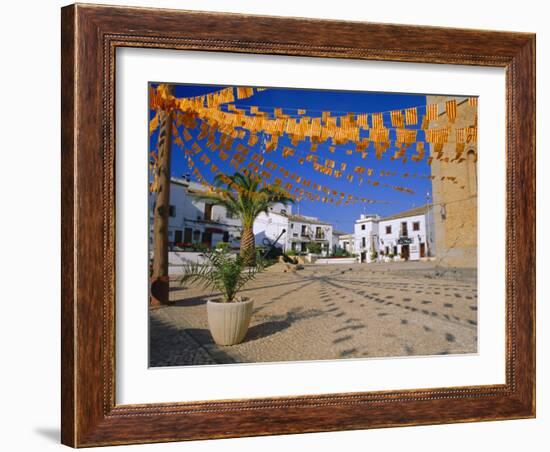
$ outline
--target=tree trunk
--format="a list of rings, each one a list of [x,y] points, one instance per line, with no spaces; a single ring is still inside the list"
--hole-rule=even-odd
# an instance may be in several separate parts
[[[246,227],[243,227],[241,238],[240,249],[240,255],[245,263],[247,265],[251,266],[255,265],[256,261],[255,236],[254,238],[253,228],[250,226]]]
[[[154,209],[153,248],[153,264],[151,280],[151,294],[150,301],[151,305],[167,304],[169,300],[168,252],[168,231],[170,196],[171,156],[172,134],[172,112],[165,112],[161,114],[161,122],[158,141],[158,157],[156,170],[157,174],[157,184],[156,201]]]

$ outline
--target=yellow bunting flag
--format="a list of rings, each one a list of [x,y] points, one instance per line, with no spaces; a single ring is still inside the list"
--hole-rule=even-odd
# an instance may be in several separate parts
[[[423,115],[421,127],[421,129],[426,130],[428,128],[429,122],[428,117],[427,115]]]
[[[375,129],[383,129],[384,125],[383,124],[383,117],[382,113],[374,113],[376,114],[372,114],[372,127]]]
[[[334,168],[335,164],[335,161],[330,159],[325,159],[325,166],[332,168]]]
[[[457,100],[453,99],[445,102],[445,108],[446,112],[449,122],[453,123],[455,121],[457,113],[457,106],[456,101]]]
[[[466,140],[466,129],[464,128],[457,128],[455,131],[456,138],[456,142],[459,143],[464,143]]]
[[[358,125],[363,128],[368,128],[368,114],[364,113],[356,115],[356,119],[357,125]]]
[[[425,154],[424,143],[422,142],[417,142],[416,145],[416,151],[417,153],[411,157],[411,160],[416,162],[420,161],[424,158]]]
[[[189,132],[188,133],[187,129],[183,129],[183,138],[185,138],[185,141],[191,141],[192,137],[193,138]]]
[[[461,160],[465,149],[465,143],[463,142],[458,142],[456,143],[455,152],[455,157],[451,160],[452,162]]]
[[[285,146],[283,149],[283,151],[282,156],[285,158],[291,156],[293,156],[295,152],[295,150],[291,148]]]
[[[255,134],[251,134],[248,140],[248,145],[252,146],[256,144],[257,143],[259,139],[257,135]]]
[[[253,88],[247,87],[237,87],[237,97],[238,99],[242,99],[250,97],[254,94]]]
[[[149,125],[149,133],[150,135],[156,130],[159,125],[159,115],[158,112],[150,122]]]
[[[407,125],[416,125],[418,122],[418,118],[417,109],[416,107],[412,107],[405,110],[405,121]]]
[[[417,134],[417,130],[413,129],[409,129],[400,128],[396,129],[396,142],[399,143],[411,143],[416,141]]]
[[[426,114],[427,118],[429,121],[434,120],[438,118],[439,111],[439,107],[438,104],[428,104],[426,108]]]
[[[477,107],[478,105],[478,97],[470,97],[469,96],[468,101],[469,106],[478,108]]]
[[[425,135],[426,141],[430,143],[443,144],[448,142],[448,137],[450,129],[447,127],[436,129],[429,129],[425,131]]]
[[[467,128],[466,133],[466,142],[470,143],[471,142],[477,142],[477,127],[475,126],[471,126]]]
[[[396,110],[390,112],[392,127],[400,127],[400,128],[404,127],[404,120],[402,112],[400,110]]]
[[[371,141],[373,141],[376,143],[386,142],[389,141],[389,129],[381,128],[374,128],[370,130],[370,132],[369,137]]]

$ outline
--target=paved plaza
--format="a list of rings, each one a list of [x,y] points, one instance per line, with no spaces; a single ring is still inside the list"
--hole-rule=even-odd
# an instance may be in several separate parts
[[[227,347],[215,345],[208,330],[205,304],[209,295],[193,286],[181,288],[176,280],[171,281],[170,294],[173,305],[150,309],[150,366],[160,366],[294,361],[330,359],[473,353],[477,352],[477,290],[475,278],[448,276],[437,273],[430,263],[408,263],[336,265],[306,265],[303,270],[282,272],[280,263],[260,274],[241,294],[254,300],[254,312],[249,330],[243,343]]]

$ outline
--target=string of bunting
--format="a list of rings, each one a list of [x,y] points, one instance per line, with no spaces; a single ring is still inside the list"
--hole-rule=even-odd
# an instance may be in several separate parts
[[[150,108],[158,109],[164,106],[176,107],[182,111],[193,112],[201,119],[217,124],[219,128],[239,128],[247,130],[252,136],[262,132],[269,134],[274,141],[284,134],[288,135],[294,145],[309,138],[312,144],[331,140],[334,145],[352,142],[358,143],[363,138],[378,144],[376,155],[380,157],[387,148],[390,141],[390,128],[384,123],[384,113],[388,113],[392,129],[412,130],[405,127],[418,124],[418,108],[426,108],[421,128],[425,134],[425,141],[430,142],[432,135],[429,131],[429,122],[438,118],[441,104],[431,104],[424,107],[413,107],[402,110],[393,110],[388,112],[351,114],[332,116],[330,111],[323,111],[320,117],[307,117],[293,118],[283,112],[283,108],[273,108],[273,120],[266,112],[262,112],[252,106],[245,109],[239,108],[229,102],[227,106],[228,111],[222,111],[219,107],[233,96],[233,88],[225,88],[217,93],[189,98],[179,99],[169,95],[162,84],[150,94]],[[445,102],[445,110],[449,122],[454,123],[456,116],[456,98]],[[253,97],[255,88],[237,87],[237,98]],[[158,127],[158,119],[153,118],[150,124],[150,134]],[[477,98],[468,98],[468,105],[477,108]],[[368,131],[368,137],[362,137],[361,130]],[[212,97],[211,102],[207,101],[208,96]],[[478,129],[476,123],[472,127]],[[370,114],[370,126],[368,119]]]
[[[319,163],[319,156],[314,154],[310,154],[303,157],[299,157],[297,162],[301,165],[305,162],[310,162],[315,170],[325,175],[332,176],[337,178],[344,177],[351,183],[354,178],[354,174],[347,173],[348,164],[344,162],[338,164],[335,160],[326,158],[323,164]],[[201,126],[201,134],[210,136],[207,145],[214,150],[218,148],[214,141],[214,136],[217,131],[221,134],[220,143],[228,143],[230,137],[222,132],[202,121]],[[381,177],[389,176],[406,178],[410,177],[434,180],[435,176],[412,174],[408,172],[398,174],[394,171],[378,171]],[[299,150],[284,145],[281,155],[285,158],[303,155]],[[353,172],[356,174],[366,174],[371,177],[376,171],[372,168],[368,168],[360,166],[355,166]],[[415,131],[406,130],[406,134],[397,140],[408,146],[414,139],[414,134],[408,133]],[[423,156],[424,150],[423,142],[417,143],[417,155],[411,157],[412,160]],[[383,186],[394,189],[398,191],[411,192],[404,187],[396,186],[391,186],[385,183]],[[442,180],[448,180],[458,184],[456,177],[442,176]],[[237,145],[237,150],[243,151],[245,147],[242,143]],[[362,176],[358,176],[359,186],[363,181]],[[230,151],[230,146],[225,148]],[[272,150],[265,153],[274,152]],[[396,153],[403,152],[398,150]]]
[[[379,201],[349,194],[334,189],[311,181],[296,174],[254,153],[251,158],[253,161],[245,161],[250,151],[251,150],[242,145],[237,145],[238,151],[234,153],[229,162],[229,166],[245,174],[252,174],[260,178],[267,186],[274,187],[272,186],[281,187],[290,193],[294,187],[294,191],[293,197],[300,201],[304,196],[313,201],[320,201],[326,203],[342,204],[346,205],[359,202],[372,204],[377,203],[389,204],[389,201]],[[223,174],[218,172],[219,168],[205,152],[204,154],[204,149],[195,141],[190,148],[183,148],[187,161],[188,167],[193,170],[193,175],[197,174],[196,168],[192,156],[196,156],[202,152],[199,159],[205,166],[209,166],[210,171],[215,174]],[[301,187],[295,186],[290,182],[283,182],[284,178],[289,178],[297,184],[300,183],[307,188],[311,187],[323,193],[323,195],[315,194]],[[220,149],[219,152],[219,158],[224,161],[229,159],[229,155]],[[280,176],[275,176],[270,172],[263,168],[264,164],[266,169],[279,170]],[[373,186],[378,186],[380,182],[372,182]],[[273,184],[269,184],[267,181],[273,178]],[[331,196],[339,196],[341,199],[336,199]],[[259,163],[263,166],[261,167],[256,163]],[[261,164],[258,160],[262,159]]]
[[[258,106],[250,106],[247,111],[234,105],[235,99],[245,99],[266,88],[228,87],[215,92],[190,98],[177,98],[170,93],[165,85],[160,84],[156,89],[151,87],[149,95],[150,106],[156,113],[149,122],[150,135],[159,127],[159,112],[168,110],[174,113],[173,133],[175,137],[174,142],[183,149],[184,140],[188,142],[193,138],[188,129],[196,128],[199,120],[202,126],[197,139],[207,138],[207,145],[215,147],[216,132],[220,132],[220,158],[223,158],[223,149],[230,150],[235,140],[248,138],[248,144],[253,147],[258,141],[260,133],[266,139],[265,152],[277,150],[279,138],[286,133],[293,146],[309,137],[311,144],[310,152],[316,152],[318,143],[331,140],[330,152],[334,154],[336,145],[353,142],[364,159],[367,155],[367,148],[373,143],[376,158],[380,159],[393,142],[397,148],[390,160],[401,159],[404,164],[407,160],[406,150],[416,142],[416,154],[410,157],[410,161],[422,161],[425,157],[424,141],[434,145],[434,155],[436,159],[448,162],[462,162],[466,143],[477,143],[477,116],[474,125],[461,128],[452,127],[457,115],[457,99],[448,100],[443,104],[449,125],[430,129],[429,122],[439,118],[440,104],[431,104],[424,107],[426,112],[420,129],[405,127],[418,125],[419,107],[414,107],[386,112],[353,114],[349,112],[345,115],[332,116],[330,111],[322,111],[320,117],[306,117],[306,109],[296,109],[301,118],[292,118],[279,107],[273,109],[273,120],[266,111],[260,111]],[[322,165],[313,154],[299,160],[300,165],[304,161],[310,161],[316,171],[336,177],[344,176],[351,183],[355,174],[344,174],[348,163],[341,162],[338,170],[336,160],[326,159]],[[455,154],[453,158],[443,156],[443,145],[447,143],[454,130]],[[354,172],[361,185],[362,179],[361,174],[373,175],[373,169],[356,166]],[[285,145],[281,153],[285,158],[295,156],[297,150]],[[477,98],[467,98],[469,107],[477,108]],[[386,185],[384,186],[411,193],[410,188]],[[384,113],[388,114],[391,127],[385,126]],[[381,175],[395,175],[395,172],[381,172]],[[222,104],[228,108],[227,113],[221,110]],[[419,140],[419,132],[423,132],[424,140]],[[430,156],[427,161],[430,165],[434,157]],[[453,183],[457,183],[456,178],[448,177]],[[354,152],[350,149],[346,151],[346,156]],[[404,173],[402,177],[409,177],[409,173]],[[182,134],[177,130],[183,126]],[[378,186],[378,182],[372,182],[373,186]]]

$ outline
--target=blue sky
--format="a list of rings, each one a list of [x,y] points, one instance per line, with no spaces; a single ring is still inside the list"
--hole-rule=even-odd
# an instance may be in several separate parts
[[[361,213],[375,213],[384,216],[424,204],[427,193],[432,191],[430,179],[424,178],[402,177],[403,172],[427,176],[431,174],[427,158],[419,162],[390,160],[396,148],[392,145],[380,160],[376,159],[372,145],[367,150],[368,156],[363,160],[360,153],[346,154],[346,150],[356,148],[351,144],[337,146],[334,153],[329,152],[330,142],[320,143],[316,153],[321,164],[327,158],[347,164],[347,173],[352,173],[355,166],[374,168],[370,181],[379,181],[381,185],[377,187],[365,184],[359,185],[356,175],[353,182],[349,182],[345,177],[337,178],[314,171],[311,163],[298,164],[298,158],[307,156],[310,146],[309,141],[299,143],[294,157],[282,158],[282,148],[287,145],[293,148],[286,136],[279,139],[277,150],[266,155],[267,159],[303,177],[346,194],[378,200],[382,203],[370,204],[359,203],[341,206],[304,199],[293,207],[293,212],[318,217],[333,224],[336,229],[351,232],[355,221]],[[271,111],[276,107],[283,107],[283,113],[296,114],[296,108],[306,109],[306,116],[320,116],[322,111],[331,110],[331,116],[344,115],[348,112],[359,113],[373,113],[426,105],[426,95],[386,93],[270,88],[251,97],[234,102],[237,107],[258,106],[261,111]],[[220,90],[225,86],[183,85],[174,85],[174,94],[178,97],[191,97]],[[190,172],[181,149],[173,143],[172,156],[172,175],[180,177]],[[224,162],[213,152],[207,152],[209,156],[222,172],[233,173],[228,160]],[[206,165],[199,160],[200,154],[194,158],[195,165],[206,179],[211,181],[214,176]],[[254,152],[261,153],[261,140],[254,146],[247,146],[248,134],[244,140],[235,140],[233,148],[240,142],[251,149],[249,156]],[[206,139],[197,141],[198,128],[189,130],[194,139],[188,143],[190,148],[195,141],[206,150]],[[414,194],[404,193],[381,186],[385,183],[412,189]],[[154,149],[157,141],[157,132],[150,136],[150,149]],[[396,176],[379,177],[380,171],[396,171]],[[406,151],[409,157],[416,152],[414,145]],[[385,125],[390,127],[389,115],[385,115]],[[302,187],[313,193],[319,193],[312,187]],[[420,120],[424,109],[419,109],[418,115]],[[278,171],[273,172],[273,177],[281,175]],[[289,179],[294,187],[300,185]],[[151,110],[150,117],[155,114]]]

